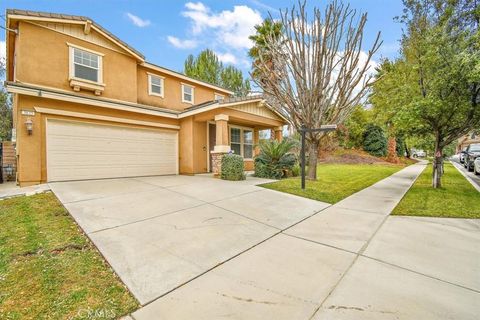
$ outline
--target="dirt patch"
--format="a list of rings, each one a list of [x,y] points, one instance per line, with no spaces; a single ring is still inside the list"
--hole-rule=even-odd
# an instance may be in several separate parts
[[[320,155],[319,161],[322,163],[333,163],[356,164],[388,164],[385,159],[373,156],[369,154],[364,151],[358,150],[353,150],[355,149],[349,150],[340,149],[332,152],[325,152]]]

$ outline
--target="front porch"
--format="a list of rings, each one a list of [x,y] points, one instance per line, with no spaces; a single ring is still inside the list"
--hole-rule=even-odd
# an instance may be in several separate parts
[[[262,130],[273,131],[277,140],[282,140],[283,126],[287,124],[283,117],[270,109],[261,98],[245,98],[232,101],[218,102],[192,108],[192,114],[181,120],[179,154],[180,174],[194,174],[212,172],[217,175],[223,154],[232,152],[241,155],[244,159],[246,172],[254,169],[253,160],[259,151],[258,146]]]

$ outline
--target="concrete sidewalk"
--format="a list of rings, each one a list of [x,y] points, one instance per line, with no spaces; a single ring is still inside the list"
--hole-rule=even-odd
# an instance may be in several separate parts
[[[479,269],[480,254],[471,244],[480,242],[479,225],[476,221],[443,221],[446,219],[389,217],[390,213],[425,167],[423,162],[406,168],[395,174],[298,223],[285,228],[281,232],[193,280],[166,294],[132,314],[133,319],[317,319],[475,319],[480,314],[478,278],[475,271]]]
[[[17,186],[15,182],[7,182],[0,185],[0,200],[13,197],[20,196],[30,196],[36,194],[45,192],[50,190],[49,184],[42,184],[25,187],[21,187]]]

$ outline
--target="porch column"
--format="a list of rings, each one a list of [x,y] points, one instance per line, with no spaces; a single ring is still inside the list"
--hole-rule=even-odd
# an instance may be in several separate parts
[[[254,149],[254,156],[258,155],[260,151],[259,144],[259,129],[255,128],[254,129],[253,137]]]
[[[221,172],[221,163],[223,156],[231,150],[230,145],[228,139],[228,122],[229,118],[228,115],[220,114],[215,116],[216,128],[216,143],[212,152],[211,150],[212,158],[212,171],[215,176],[219,176]]]
[[[221,152],[228,153],[230,150],[230,145],[228,139],[228,124],[229,116],[227,115],[221,114],[215,116],[216,128],[216,144],[214,148],[215,153],[216,152]]]
[[[278,140],[276,141],[281,142],[283,138],[283,127],[281,126],[277,127],[274,128],[275,136],[275,140]]]

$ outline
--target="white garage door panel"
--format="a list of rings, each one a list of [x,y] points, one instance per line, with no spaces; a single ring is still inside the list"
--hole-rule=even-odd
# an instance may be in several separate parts
[[[178,138],[176,132],[138,129],[119,126],[100,125],[91,123],[74,122],[55,120],[48,120],[47,129],[47,175],[49,181],[57,181],[122,177],[173,174],[177,174],[177,152]]]

